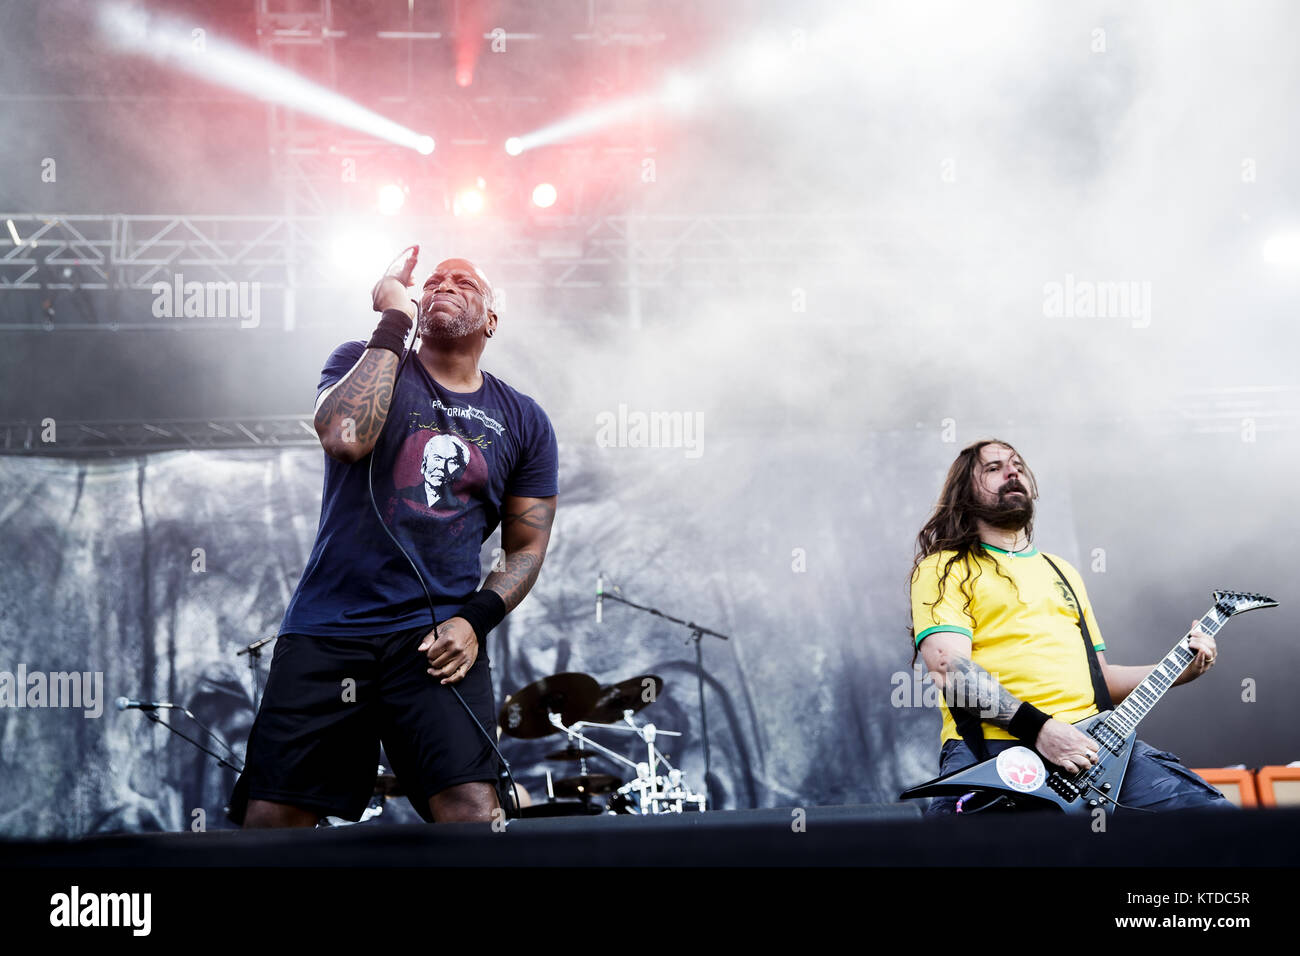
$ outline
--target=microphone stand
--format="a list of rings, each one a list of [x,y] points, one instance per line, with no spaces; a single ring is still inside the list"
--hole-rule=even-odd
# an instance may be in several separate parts
[[[248,654],[249,667],[252,675],[253,689],[253,709],[255,714],[258,710],[260,693],[259,684],[259,670],[262,647],[276,639],[277,635],[256,640],[237,652],[236,656]]]
[[[621,597],[616,586],[611,590],[601,588],[600,597],[619,602],[636,609],[689,629],[691,633],[691,639],[695,644],[697,675],[697,688],[701,720],[701,732],[705,762],[704,777],[707,798],[710,807],[716,806],[712,788],[710,747],[709,743],[703,674],[702,637],[707,634],[722,640],[730,640],[729,636],[689,621],[684,620],[663,612],[658,609],[633,602]],[[602,575],[600,584],[604,584]]]
[[[193,721],[213,740],[225,748],[232,758],[238,759],[232,749],[205,725],[187,708],[168,702],[162,702],[145,708],[132,708],[141,710],[142,714],[152,722],[165,728],[217,760],[220,765],[240,773],[243,768],[234,766],[223,757],[161,719],[155,711],[159,709],[179,710]]]

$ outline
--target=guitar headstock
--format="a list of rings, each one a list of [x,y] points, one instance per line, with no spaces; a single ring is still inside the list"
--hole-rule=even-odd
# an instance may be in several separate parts
[[[1278,607],[1278,602],[1267,596],[1255,593],[1224,590],[1214,590],[1213,595],[1215,605],[1221,613],[1229,616],[1260,608]]]

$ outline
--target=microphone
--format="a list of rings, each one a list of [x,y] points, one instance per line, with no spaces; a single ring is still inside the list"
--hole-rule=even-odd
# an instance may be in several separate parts
[[[395,277],[404,285],[409,287],[411,284],[413,271],[418,259],[419,245],[412,245],[403,250],[390,264],[384,275]]]
[[[145,701],[140,701],[119,696],[116,700],[116,706],[119,711],[123,711],[127,709],[138,709],[146,711],[151,711],[159,709],[176,709],[176,705],[169,702]]]
[[[602,623],[603,587],[603,572],[598,574],[596,594],[596,606],[595,611],[597,624]]]

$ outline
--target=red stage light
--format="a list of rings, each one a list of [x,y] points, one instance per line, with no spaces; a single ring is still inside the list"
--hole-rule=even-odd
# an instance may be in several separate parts
[[[485,203],[484,193],[479,189],[471,187],[459,190],[455,195],[453,201],[453,213],[458,216],[471,216],[479,214],[483,210]]]
[[[532,192],[532,201],[534,205],[540,208],[549,208],[557,201],[558,194],[555,186],[549,183],[541,183],[536,186]]]
[[[406,197],[406,191],[399,183],[385,183],[378,191],[378,208],[381,213],[387,215],[394,215],[403,207]]]

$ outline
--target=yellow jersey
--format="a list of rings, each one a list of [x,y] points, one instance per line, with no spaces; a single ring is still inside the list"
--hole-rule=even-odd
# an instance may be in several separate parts
[[[971,640],[971,657],[1014,696],[1069,724],[1097,713],[1086,652],[1078,623],[1078,608],[1060,578],[1036,548],[1016,554],[985,544],[971,553],[969,572],[963,560],[956,561],[948,572],[940,600],[940,574],[956,551],[937,552],[922,559],[912,580],[911,595],[913,626],[917,647],[928,636],[937,632],[959,633]],[[1052,554],[1083,606],[1088,632],[1097,651],[1105,648],[1082,578],[1066,561]],[[946,703],[941,702],[943,717],[941,742],[961,737]],[[988,721],[981,721],[985,739],[1014,739],[1008,731]]]

